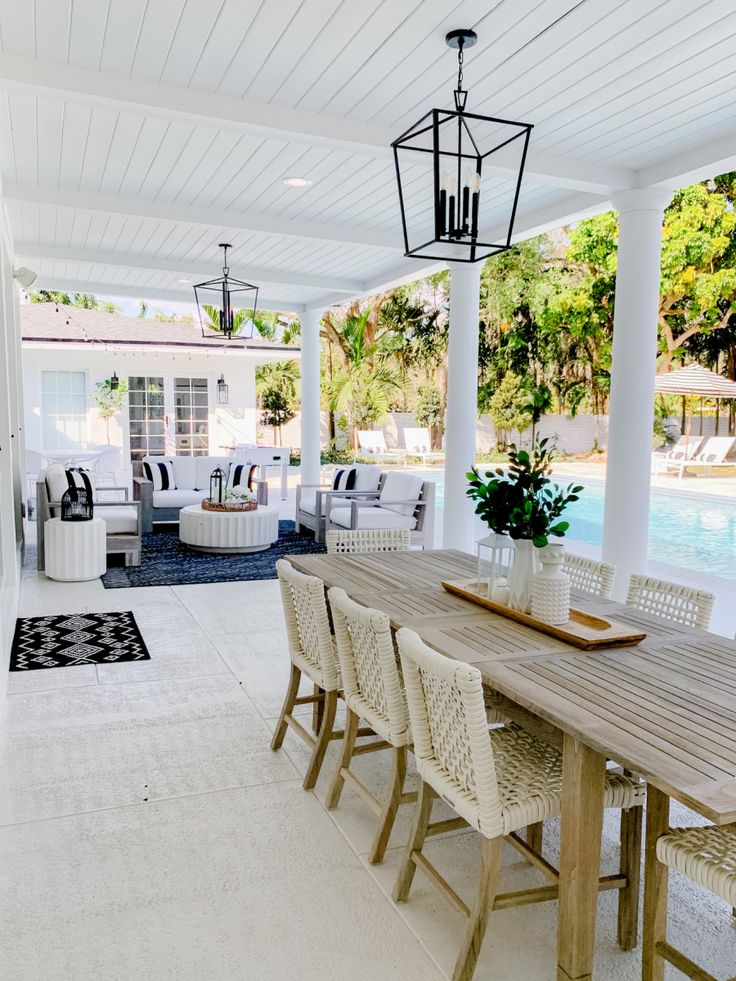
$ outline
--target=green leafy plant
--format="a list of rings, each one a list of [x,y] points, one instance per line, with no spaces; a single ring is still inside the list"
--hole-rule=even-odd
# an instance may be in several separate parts
[[[560,487],[551,479],[551,463],[554,457],[554,451],[546,437],[536,443],[531,451],[521,450],[512,445],[508,454],[510,465],[507,471],[501,468],[486,471],[484,480],[475,466],[467,475],[469,485],[466,494],[476,502],[475,512],[486,522],[491,530],[500,534],[508,534],[513,540],[531,540],[536,547],[546,547],[550,536],[563,537],[569,527],[569,522],[558,520],[568,505],[577,500],[583,486],[570,484],[567,488]]]
[[[260,419],[261,425],[270,426],[274,431],[274,435],[278,434],[278,445],[281,445],[281,428],[295,417],[296,412],[286,393],[279,387],[265,389],[260,394],[261,415]]]
[[[121,409],[124,403],[124,397],[128,390],[128,384],[126,379],[120,379],[117,388],[112,388],[110,379],[96,383],[94,392],[91,398],[97,409],[99,417],[105,422],[107,443],[110,443],[109,425],[110,421]]]

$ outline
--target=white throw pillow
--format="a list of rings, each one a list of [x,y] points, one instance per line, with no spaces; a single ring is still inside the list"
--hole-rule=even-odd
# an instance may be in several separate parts
[[[176,484],[174,476],[172,464],[170,460],[157,461],[152,460],[143,462],[143,468],[146,478],[152,482],[154,491],[169,490],[176,489]]]
[[[388,472],[379,496],[380,502],[415,501],[420,498],[424,478],[416,474],[397,472]],[[416,505],[409,503],[405,505],[386,504],[387,509],[409,516],[414,514]]]

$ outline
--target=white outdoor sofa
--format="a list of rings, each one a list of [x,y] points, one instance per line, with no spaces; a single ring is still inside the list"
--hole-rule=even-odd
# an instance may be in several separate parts
[[[201,503],[202,499],[209,496],[210,478],[213,471],[219,466],[227,479],[231,467],[242,465],[247,468],[245,473],[251,475],[247,485],[255,492],[259,504],[268,505],[268,483],[254,479],[255,466],[235,457],[193,456],[146,456],[137,467],[133,480],[134,499],[141,502],[143,534],[152,532],[154,523],[179,522],[179,511],[184,507]],[[160,463],[171,462],[175,486],[156,490],[151,480],[144,476],[143,465],[155,466]]]

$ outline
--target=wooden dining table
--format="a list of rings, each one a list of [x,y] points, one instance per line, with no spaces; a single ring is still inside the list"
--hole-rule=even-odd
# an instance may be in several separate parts
[[[503,696],[512,712],[515,706],[559,737],[563,751],[563,798],[561,819],[557,981],[592,980],[606,765],[610,759],[642,777],[648,784],[646,878],[658,876],[653,844],[668,826],[670,797],[718,825],[736,822],[736,643],[726,638],[582,593],[573,593],[574,607],[595,615],[608,616],[647,636],[635,646],[587,652],[446,592],[441,581],[470,579],[476,576],[477,559],[454,549],[349,555],[289,555],[289,560],[299,570],[345,590],[356,601],[387,613],[394,628],[409,627],[440,653],[478,667],[486,685]],[[644,979],[657,978],[653,965],[644,963]],[[645,916],[644,933],[654,927]],[[651,916],[662,916],[661,905]]]

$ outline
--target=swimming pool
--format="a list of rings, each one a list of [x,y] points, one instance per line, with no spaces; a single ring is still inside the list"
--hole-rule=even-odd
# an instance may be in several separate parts
[[[651,496],[649,534],[649,555],[652,560],[736,580],[736,499],[732,500],[683,492],[654,489]],[[588,479],[568,478],[585,486],[580,499],[569,506],[564,517],[571,522],[566,538],[594,545],[602,545],[604,494],[604,483]],[[444,497],[444,473],[435,471],[426,471],[425,476],[437,484],[437,505],[442,508]],[[567,476],[560,478],[560,482],[567,484]]]

